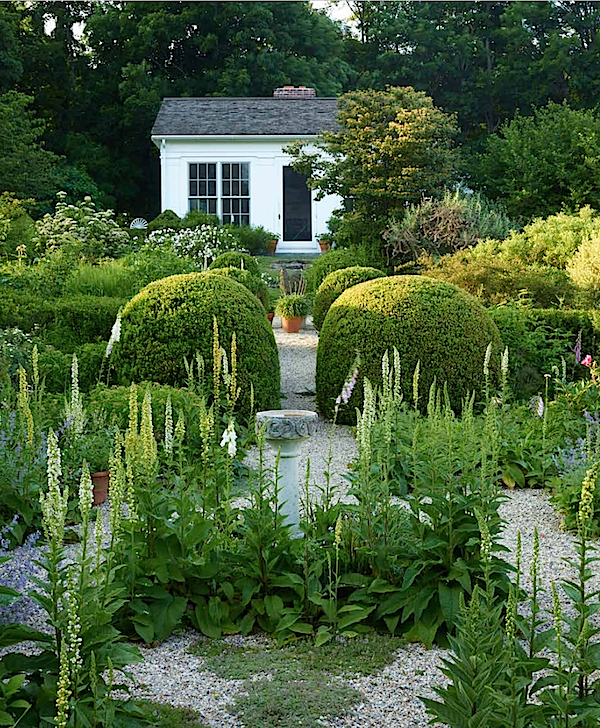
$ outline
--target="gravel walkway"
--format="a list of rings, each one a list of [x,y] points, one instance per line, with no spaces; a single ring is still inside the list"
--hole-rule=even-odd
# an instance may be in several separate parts
[[[199,637],[195,632],[187,631],[170,638],[156,648],[142,648],[144,662],[130,667],[134,680],[133,695],[194,709],[211,728],[242,728],[242,724],[226,707],[243,688],[241,680],[225,680],[206,670],[203,658],[188,653]],[[364,694],[364,700],[341,717],[322,720],[321,724],[330,728],[422,728],[429,723],[420,696],[433,696],[432,686],[443,684],[444,678],[440,671],[441,658],[448,653],[438,648],[427,650],[421,645],[413,644],[399,650],[395,660],[377,675],[347,679],[348,683]],[[506,493],[507,498],[501,507],[501,515],[507,522],[502,541],[511,550],[505,557],[514,560],[518,531],[522,536],[522,556],[523,584],[527,587],[535,527],[540,536],[540,570],[543,584],[549,590],[542,598],[544,608],[551,609],[550,582],[573,576],[573,571],[563,560],[575,556],[574,536],[561,530],[559,517],[554,510],[547,494],[541,491],[515,490]],[[283,408],[314,409],[314,374],[317,334],[310,321],[299,335],[287,335],[282,332],[279,321],[275,318],[274,331],[280,354],[282,401]],[[312,491],[315,496],[324,484],[324,472],[331,456],[330,468],[336,485],[342,492],[347,482],[341,476],[357,453],[351,431],[344,427],[334,427],[320,420],[317,433],[305,447],[302,469],[310,457]],[[227,638],[237,645],[255,645],[265,638],[232,636]],[[600,588],[597,565],[590,588]],[[249,452],[248,463],[255,463],[257,452]]]
[[[304,326],[298,334],[287,334],[282,331],[280,318],[274,317],[273,328],[279,353],[281,376],[281,408],[286,409],[300,409],[316,411],[315,398],[315,370],[318,335],[312,323],[312,318],[308,317]],[[341,497],[347,488],[348,482],[342,475],[348,471],[348,466],[358,453],[351,429],[344,426],[335,426],[319,418],[314,436],[304,446],[299,461],[299,472],[304,476],[308,463],[310,470],[309,478],[311,497],[320,498],[320,490],[326,486],[325,472],[330,472],[330,488],[334,489]],[[258,450],[254,448],[249,451],[245,462],[254,468],[258,463]],[[265,461],[266,467],[273,467],[275,459],[273,451],[267,447]]]

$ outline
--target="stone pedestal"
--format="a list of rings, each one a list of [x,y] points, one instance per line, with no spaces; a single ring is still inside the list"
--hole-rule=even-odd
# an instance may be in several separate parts
[[[279,465],[278,497],[280,512],[285,516],[284,523],[290,526],[291,533],[295,536],[302,536],[299,526],[299,492],[298,463],[302,442],[314,434],[318,417],[315,412],[303,410],[271,410],[257,413],[256,418],[257,431],[265,427],[265,435],[267,443],[280,456]]]

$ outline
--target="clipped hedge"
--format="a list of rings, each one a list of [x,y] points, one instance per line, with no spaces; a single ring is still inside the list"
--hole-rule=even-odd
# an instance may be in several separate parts
[[[497,371],[501,345],[498,329],[485,309],[478,301],[458,287],[422,276],[390,276],[361,283],[343,292],[331,306],[321,331],[317,354],[316,385],[318,410],[325,416],[333,417],[334,405],[358,351],[361,358],[359,379],[348,404],[340,409],[337,421],[351,424],[355,418],[355,407],[362,407],[363,377],[368,377],[373,384],[381,383],[381,359],[386,350],[398,349],[402,366],[402,388],[405,398],[412,400],[412,385],[414,368],[420,362],[420,403],[426,405],[429,389],[435,377],[438,385],[446,385],[452,406],[458,410],[464,398],[474,391],[479,395],[484,387],[483,361],[488,343],[493,343],[492,370]]]
[[[126,303],[127,299],[101,296],[78,296],[45,300],[35,295],[17,291],[6,289],[0,293],[0,329],[18,328],[26,332],[37,331],[46,343],[66,352],[72,352],[79,346],[88,343],[107,341],[119,310]]]
[[[121,338],[114,350],[115,365],[120,377],[125,380],[138,382],[146,380],[177,386],[185,385],[186,379],[184,356],[190,361],[197,352],[203,356],[207,373],[212,371],[213,353],[213,317],[218,321],[221,344],[229,353],[234,330],[237,339],[238,379],[241,390],[239,406],[244,415],[250,415],[251,384],[254,390],[254,410],[278,408],[280,390],[278,354],[272,330],[262,306],[244,286],[228,277],[211,272],[176,275],[151,283],[132,299],[123,309],[121,324]]]
[[[232,266],[224,268],[217,268],[211,271],[214,274],[230,277],[240,283],[252,293],[261,303],[266,311],[269,304],[268,297],[268,290],[266,284],[258,277],[247,270]]]
[[[353,266],[329,273],[318,288],[313,305],[313,323],[316,329],[320,330],[327,313],[331,305],[338,296],[348,288],[368,280],[385,276],[384,272],[378,269],[370,267]]]
[[[356,246],[346,248],[342,248],[328,251],[320,254],[306,270],[305,275],[308,290],[316,292],[327,275],[333,271],[353,266],[367,265],[367,254],[364,248]]]
[[[600,355],[600,313],[595,310],[572,310],[527,308],[515,305],[508,305],[489,309],[490,315],[498,327],[504,344],[509,347],[509,362],[513,391],[517,399],[525,399],[545,389],[544,374],[551,374],[554,366],[561,371],[563,358],[566,364],[568,379],[579,379],[587,371],[575,361],[575,345],[580,331],[582,344],[582,357],[589,353],[597,360]]]
[[[260,269],[256,260],[250,254],[237,251],[229,251],[219,255],[209,266],[209,270],[228,268],[230,267],[241,268],[243,263],[243,268],[256,276],[260,278]]]

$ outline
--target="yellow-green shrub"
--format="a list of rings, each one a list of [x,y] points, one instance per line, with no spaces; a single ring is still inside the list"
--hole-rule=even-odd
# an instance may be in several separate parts
[[[575,294],[574,287],[565,271],[549,266],[538,264],[527,264],[516,258],[510,259],[500,256],[482,256],[474,251],[459,251],[455,254],[442,257],[437,263],[425,271],[427,276],[459,286],[488,305],[504,303],[526,297],[533,306],[545,308],[557,305],[560,300],[566,303],[572,302]]]
[[[412,380],[416,364],[420,362],[420,381],[421,403],[426,402],[429,389],[435,376],[438,385],[446,385],[452,406],[460,408],[463,399],[473,391],[480,394],[484,386],[483,362],[487,345],[492,342],[494,353],[491,366],[496,366],[500,348],[500,338],[498,329],[483,306],[474,298],[458,287],[422,276],[393,276],[366,281],[343,292],[332,305],[322,327],[318,346],[316,377],[317,403],[321,413],[331,418],[336,398],[358,352],[361,359],[359,380],[347,406],[340,410],[338,421],[353,422],[355,407],[362,406],[362,380],[365,375],[374,383],[381,382],[381,359],[386,350],[398,349],[401,361],[403,393],[408,400],[412,400]]]
[[[186,381],[184,357],[190,360],[198,353],[204,358],[207,372],[211,373],[213,362],[213,317],[218,321],[220,344],[229,352],[233,333],[236,332],[239,385],[241,389],[240,408],[247,416],[250,411],[251,387],[253,388],[255,410],[279,407],[279,364],[277,350],[272,330],[261,304],[245,287],[230,278],[211,272],[172,276],[149,284],[125,306],[122,313],[121,338],[114,352],[116,369],[122,379],[137,382],[147,380],[181,387]]]
[[[368,280],[385,276],[383,271],[371,267],[354,266],[330,272],[325,278],[319,287],[315,296],[313,307],[313,323],[316,329],[320,330],[327,313],[334,300],[345,290],[353,286]]]
[[[252,294],[256,296],[266,310],[269,304],[268,297],[268,290],[266,285],[261,278],[255,275],[249,270],[233,266],[227,267],[218,267],[211,271],[212,273],[229,277],[240,283],[249,290]]]
[[[583,240],[574,256],[567,266],[567,272],[571,279],[581,290],[584,300],[590,304],[597,305],[600,295],[600,234],[597,234],[592,237]]]
[[[210,270],[232,267],[240,268],[242,267],[254,275],[260,277],[260,269],[256,261],[253,256],[247,253],[236,251],[228,251],[219,255],[209,266]]]
[[[509,237],[501,243],[501,255],[510,258],[518,258],[527,263],[538,263],[564,269],[583,241],[590,236],[600,234],[600,216],[589,205],[580,209],[578,213],[560,213],[543,218],[537,218],[520,232],[513,231]]]

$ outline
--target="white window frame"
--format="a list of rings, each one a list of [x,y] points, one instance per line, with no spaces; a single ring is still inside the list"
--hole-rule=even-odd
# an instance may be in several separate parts
[[[216,213],[207,213],[217,215],[222,222],[223,218],[223,199],[238,200],[248,199],[248,224],[251,224],[252,197],[251,180],[251,165],[250,160],[230,160],[230,159],[218,161],[204,160],[189,160],[187,163],[187,177],[186,181],[187,201],[187,210],[199,209],[191,206],[193,200],[212,200],[216,199]],[[199,165],[202,164],[209,165],[214,164],[216,168],[216,196],[190,196],[190,182],[199,180],[197,176],[194,180],[191,177],[191,165]],[[248,164],[248,196],[242,194],[225,196],[223,194],[223,165],[227,164],[231,166],[235,164]],[[244,215],[247,213],[231,213],[226,213],[229,217],[235,214]],[[243,181],[241,177],[229,181]]]

